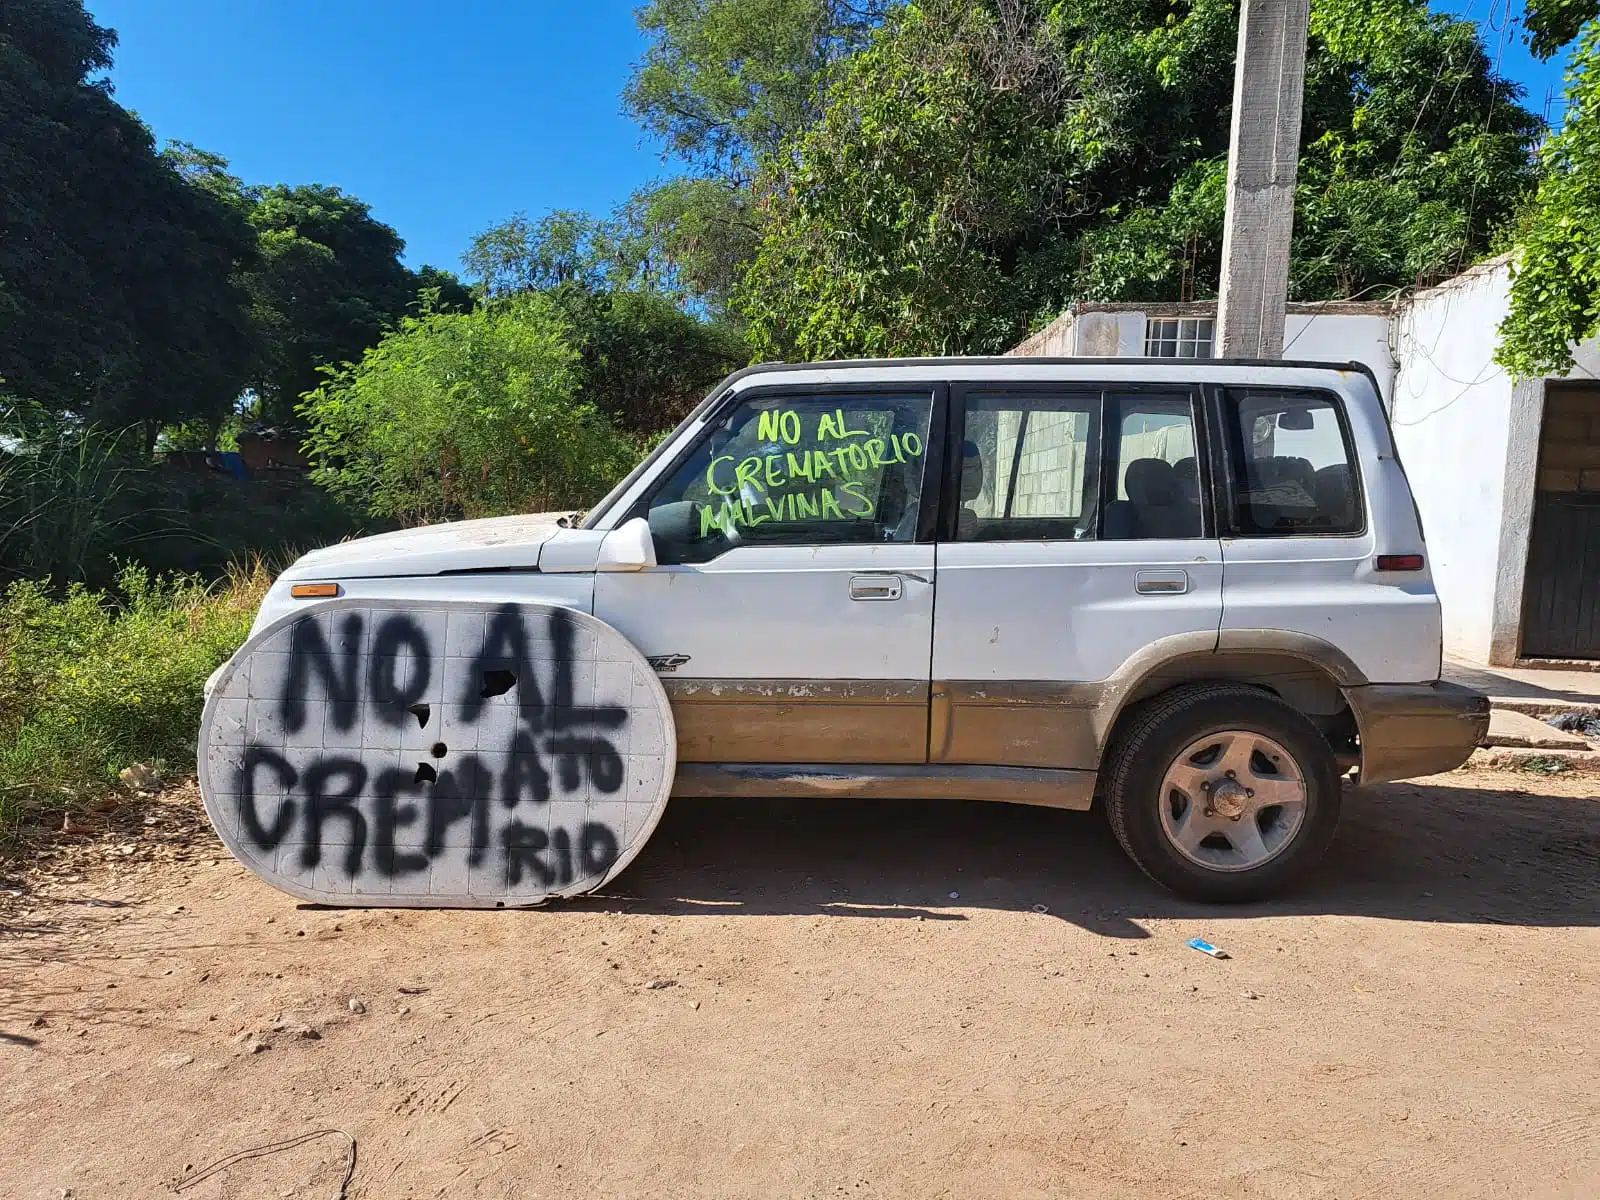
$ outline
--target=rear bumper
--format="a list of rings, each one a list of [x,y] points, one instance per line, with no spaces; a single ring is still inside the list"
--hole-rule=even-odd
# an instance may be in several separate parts
[[[1489,700],[1483,693],[1451,683],[1439,681],[1421,684],[1352,686],[1342,689],[1356,719],[1361,742],[1360,783],[1376,783],[1440,773],[1462,765],[1483,739],[1489,725]]]

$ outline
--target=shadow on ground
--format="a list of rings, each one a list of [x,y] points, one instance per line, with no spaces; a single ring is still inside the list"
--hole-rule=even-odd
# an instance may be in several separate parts
[[[1473,688],[1491,696],[1543,701],[1572,702],[1595,704],[1600,703],[1600,673],[1554,670],[1498,671],[1460,663],[1447,663],[1443,675],[1447,680]]]
[[[578,904],[675,915],[804,914],[961,920],[971,907],[1019,910],[1045,905],[1051,915],[1111,937],[1147,937],[1136,919],[1204,916],[1211,920],[1279,914],[1344,914],[1424,921],[1562,926],[1600,924],[1600,799],[1491,788],[1405,784],[1346,791],[1340,834],[1322,867],[1301,888],[1272,903],[1220,908],[1184,903],[1145,878],[1123,855],[1099,814],[967,802],[675,800],[644,850],[608,893]]]

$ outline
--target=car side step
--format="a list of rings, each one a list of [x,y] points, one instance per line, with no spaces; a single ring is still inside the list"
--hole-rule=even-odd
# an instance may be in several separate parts
[[[679,763],[671,795],[689,797],[929,799],[966,799],[1023,804],[1081,811],[1091,808],[1096,772],[1084,770],[932,764],[827,764]]]

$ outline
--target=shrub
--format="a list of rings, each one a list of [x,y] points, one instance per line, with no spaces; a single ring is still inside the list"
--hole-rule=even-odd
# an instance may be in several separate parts
[[[113,591],[95,591],[77,583],[54,595],[45,582],[15,582],[0,597],[0,828],[7,828],[45,805],[65,807],[102,794],[115,783],[119,770],[136,762],[153,764],[168,777],[193,770],[205,679],[243,642],[270,577],[260,565],[249,571],[238,571],[223,585],[208,586],[193,576],[153,577],[141,567],[125,567]]]
[[[137,541],[132,555],[154,574],[198,574],[209,580],[226,579],[230,564],[261,558],[271,565],[286,565],[303,552],[329,545],[351,536],[387,531],[394,523],[375,520],[353,504],[337,498],[302,475],[290,472],[265,473],[242,482],[215,471],[184,472],[157,467],[129,495],[143,505],[132,524],[148,534]],[[86,582],[110,586],[115,580],[115,568],[85,577]]]
[[[637,458],[637,449],[594,405],[577,398],[578,354],[572,347],[569,326],[547,295],[522,295],[463,314],[435,313],[407,319],[357,363],[334,371],[323,386],[306,397],[301,409],[313,427],[308,443],[319,465],[315,478],[338,495],[364,504],[371,514],[411,523],[581,506],[599,496]]]

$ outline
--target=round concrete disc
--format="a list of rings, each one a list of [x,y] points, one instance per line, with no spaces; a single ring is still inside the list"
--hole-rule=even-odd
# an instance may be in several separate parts
[[[243,863],[275,886],[306,900],[333,905],[513,907],[588,892],[612,879],[633,859],[659,821],[673,782],[677,747],[667,697],[650,665],[620,633],[590,615],[559,607],[443,601],[336,601],[278,620],[248,641],[224,668],[206,705],[200,736],[200,782],[208,814],[225,844]]]

